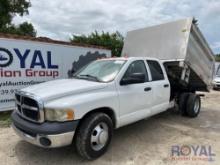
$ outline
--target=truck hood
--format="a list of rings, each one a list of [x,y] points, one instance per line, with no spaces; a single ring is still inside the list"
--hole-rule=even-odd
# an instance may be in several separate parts
[[[33,95],[37,96],[40,99],[44,101],[46,101],[62,97],[70,95],[77,94],[94,90],[100,89],[105,87],[108,85],[105,83],[95,82],[86,80],[78,79],[59,79],[61,80],[56,80],[50,81],[43,83],[31,86],[28,87],[21,90],[22,92],[26,92]]]

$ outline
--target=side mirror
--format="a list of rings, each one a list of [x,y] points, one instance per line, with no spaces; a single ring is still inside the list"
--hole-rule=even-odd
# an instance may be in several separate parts
[[[122,78],[122,79],[120,83],[120,85],[126,85],[131,84],[144,83],[145,81],[145,74],[141,73],[134,73],[129,76],[130,77]]]

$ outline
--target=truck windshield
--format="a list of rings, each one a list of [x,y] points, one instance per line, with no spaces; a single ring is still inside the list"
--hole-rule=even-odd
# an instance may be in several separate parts
[[[75,77],[73,78],[85,79],[93,81],[102,82],[108,82],[113,81],[122,67],[126,61],[124,60],[98,60],[89,64],[78,71],[73,75]]]

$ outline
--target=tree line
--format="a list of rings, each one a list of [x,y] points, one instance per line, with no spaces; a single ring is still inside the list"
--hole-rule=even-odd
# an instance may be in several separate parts
[[[111,50],[112,52],[112,56],[117,56],[118,58],[121,54],[122,49],[124,41],[124,37],[117,31],[113,33],[105,32],[99,33],[96,31],[88,35],[79,35],[81,36],[73,35],[70,39],[70,41],[74,43],[79,43],[92,45],[101,46],[105,47]]]
[[[16,25],[12,23],[13,17],[15,17],[17,15],[23,16],[29,14],[28,9],[31,5],[30,1],[24,0],[0,0],[0,33],[5,33],[21,35],[36,37],[36,31],[31,23],[25,22],[22,23],[18,25]]]

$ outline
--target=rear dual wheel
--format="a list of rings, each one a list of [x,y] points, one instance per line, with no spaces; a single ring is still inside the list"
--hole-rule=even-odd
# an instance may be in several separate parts
[[[187,116],[186,107],[187,109],[187,104],[189,93],[182,93],[179,98],[179,109],[182,116]]]
[[[181,95],[179,99],[179,108],[182,115],[184,116],[193,117],[191,118],[197,117],[200,112],[201,107],[201,103],[200,96],[197,95],[193,93],[185,93],[181,94]]]
[[[200,96],[194,94],[190,94],[188,98],[187,105],[186,113],[187,111],[187,116],[192,117],[197,117],[200,112],[201,107],[201,103]]]

